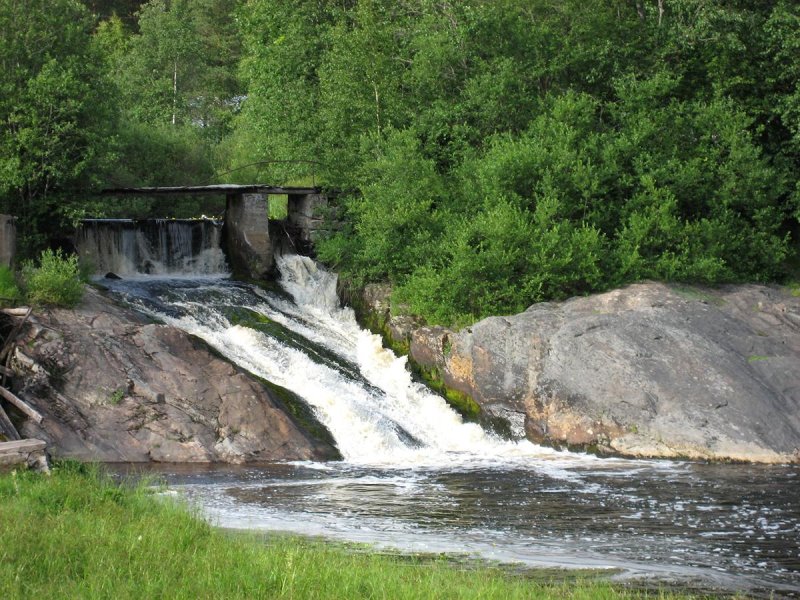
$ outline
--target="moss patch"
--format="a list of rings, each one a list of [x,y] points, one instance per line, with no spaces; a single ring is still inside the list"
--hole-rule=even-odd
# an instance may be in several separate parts
[[[751,363],[764,361],[769,359],[770,357],[769,356],[757,355],[750,355],[748,358],[748,362]]]
[[[394,338],[389,327],[390,314],[371,310],[363,303],[361,291],[348,284],[344,284],[339,291],[340,297],[353,308],[358,324],[362,327],[381,337],[383,346],[400,356],[407,356],[409,368],[416,379],[444,398],[449,405],[460,414],[465,421],[478,423],[486,429],[503,438],[512,440],[513,436],[509,422],[502,418],[486,414],[471,396],[447,386],[444,382],[441,371],[437,367],[427,368],[417,363],[410,355],[410,339],[398,340]],[[448,340],[443,350],[446,356],[453,350]]]
[[[449,387],[444,382],[441,371],[436,367],[428,368],[424,367],[413,361],[409,361],[414,371],[421,379],[425,383],[434,391],[439,394],[458,412],[468,421],[477,422],[482,412],[480,407],[469,395]]]

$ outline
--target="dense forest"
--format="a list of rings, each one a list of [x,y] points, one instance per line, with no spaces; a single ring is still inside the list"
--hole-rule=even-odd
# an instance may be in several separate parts
[[[103,186],[233,182],[321,185],[336,190],[346,227],[319,245],[319,256],[356,283],[381,280],[393,283],[397,299],[432,322],[463,323],[485,315],[522,310],[533,302],[591,292],[642,279],[701,282],[778,281],[797,277],[800,212],[800,6],[794,1],[716,0],[321,0],[154,0],[148,1],[0,0],[0,211],[18,215],[22,253],[31,254],[84,216],[209,214],[220,208],[195,198],[168,206],[143,198],[111,202],[90,193]]]

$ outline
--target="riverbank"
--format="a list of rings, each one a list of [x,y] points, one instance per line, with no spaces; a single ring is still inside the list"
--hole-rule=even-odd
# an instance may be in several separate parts
[[[635,598],[686,598],[679,594],[630,590],[603,581],[556,578],[551,582],[535,576],[496,569],[461,566],[444,558],[406,557],[352,551],[345,548],[303,538],[271,537],[266,541],[250,535],[232,536],[211,526],[180,503],[155,495],[145,484],[118,486],[97,467],[61,462],[49,477],[23,471],[0,476],[0,528],[4,533],[0,554],[0,596],[4,598],[52,597],[291,598]]]

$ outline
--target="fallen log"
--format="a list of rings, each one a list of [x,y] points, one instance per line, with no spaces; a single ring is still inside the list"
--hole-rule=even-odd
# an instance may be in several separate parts
[[[17,408],[27,416],[35,421],[37,424],[42,422],[43,416],[24,401],[19,398],[8,390],[0,386],[0,396],[5,399]]]

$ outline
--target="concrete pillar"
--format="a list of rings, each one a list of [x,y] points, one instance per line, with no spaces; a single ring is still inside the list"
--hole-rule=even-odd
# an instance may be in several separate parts
[[[254,193],[229,194],[227,198],[224,231],[229,263],[235,276],[253,279],[266,279],[273,267],[273,252],[269,235],[268,200],[266,194]]]
[[[16,233],[15,218],[8,215],[0,215],[0,266],[10,267],[13,265],[16,251]]]
[[[325,231],[330,229],[330,223],[325,217],[329,209],[327,196],[322,194],[288,194],[287,217],[289,225],[297,231],[302,241],[308,243],[313,243]]]

